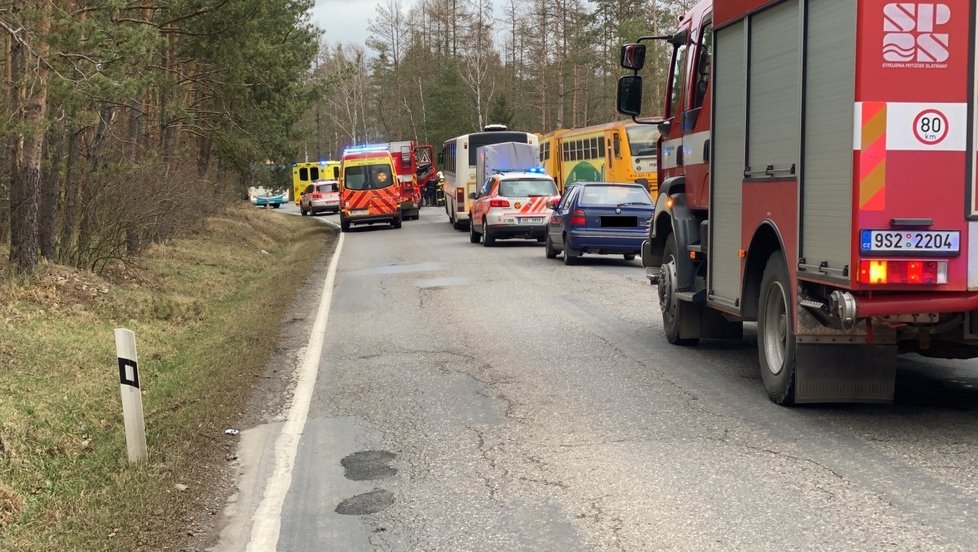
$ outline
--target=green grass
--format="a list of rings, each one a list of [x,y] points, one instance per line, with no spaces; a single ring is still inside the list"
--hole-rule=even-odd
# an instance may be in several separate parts
[[[184,538],[182,519],[201,506],[207,484],[224,465],[229,441],[222,431],[237,419],[252,387],[274,349],[282,317],[300,285],[336,237],[326,226],[264,210],[234,209],[225,216],[211,220],[201,233],[154,248],[133,267],[116,267],[105,277],[45,264],[34,278],[5,276],[0,282],[0,550],[161,550],[178,546]],[[131,467],[127,462],[113,335],[115,327],[127,327],[136,333],[150,461]],[[184,494],[173,490],[177,482],[192,488]]]

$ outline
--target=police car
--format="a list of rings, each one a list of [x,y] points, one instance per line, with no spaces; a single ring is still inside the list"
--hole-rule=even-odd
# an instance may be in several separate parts
[[[482,184],[480,191],[469,194],[472,200],[470,214],[470,242],[476,244],[481,241],[485,247],[492,247],[496,240],[514,238],[544,240],[552,203],[560,197],[554,179],[544,173],[543,168],[533,168],[528,170],[500,171],[495,173]]]

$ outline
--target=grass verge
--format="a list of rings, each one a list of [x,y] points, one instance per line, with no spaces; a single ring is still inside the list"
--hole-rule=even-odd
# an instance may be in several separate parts
[[[236,419],[276,345],[281,320],[297,290],[327,249],[332,250],[336,235],[324,225],[270,211],[237,208],[209,221],[201,233],[154,248],[134,266],[116,266],[101,276],[46,264],[31,278],[0,276],[0,550],[165,550],[177,545],[208,481],[223,467],[230,440],[222,431]],[[131,467],[127,462],[113,335],[114,327],[126,327],[136,332],[150,461]],[[188,492],[175,490],[177,484],[189,485]]]

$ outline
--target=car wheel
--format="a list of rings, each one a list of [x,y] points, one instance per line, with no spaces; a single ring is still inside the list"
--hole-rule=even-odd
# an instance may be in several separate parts
[[[274,209],[278,209],[280,206],[280,204],[274,204],[272,206]]]
[[[545,237],[545,255],[547,259],[555,259],[557,256],[557,251],[553,247],[549,233]]]
[[[480,234],[476,232],[474,228],[474,224],[470,224],[469,231],[470,243],[475,244],[479,243],[481,238]],[[472,220],[471,213],[470,215],[470,221]]]
[[[636,254],[623,254],[623,257],[625,261],[632,261],[636,258]]]
[[[570,248],[565,241],[565,245],[563,251],[563,261],[565,265],[572,265],[577,264],[579,258],[581,254],[578,252]]]
[[[489,232],[487,223],[487,219],[484,215],[482,227],[482,242],[485,247],[492,247],[495,243],[495,239]],[[471,225],[471,219],[470,221],[470,227]]]
[[[300,207],[300,210],[301,216],[307,216],[308,212],[308,211]]]
[[[768,259],[763,275],[758,310],[758,352],[761,375],[766,391],[773,402],[783,405],[790,405],[794,403],[795,387],[796,339],[793,330],[793,320],[789,292],[791,288],[784,258],[780,252],[776,252]]]

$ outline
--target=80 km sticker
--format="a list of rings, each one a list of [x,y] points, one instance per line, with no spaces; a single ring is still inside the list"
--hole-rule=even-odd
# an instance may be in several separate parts
[[[947,116],[942,112],[936,109],[927,109],[918,114],[914,121],[914,134],[917,140],[923,144],[933,146],[941,143],[947,137],[949,129],[949,124]]]

